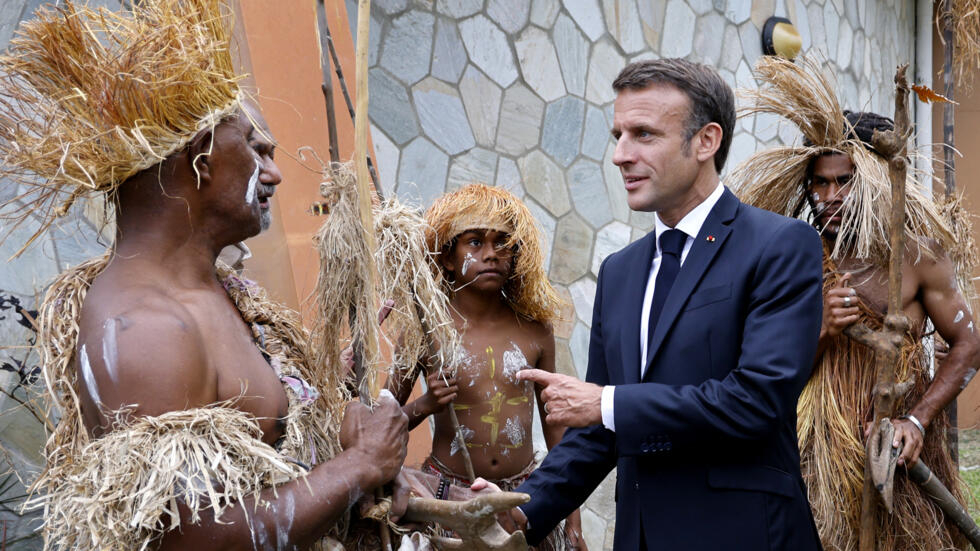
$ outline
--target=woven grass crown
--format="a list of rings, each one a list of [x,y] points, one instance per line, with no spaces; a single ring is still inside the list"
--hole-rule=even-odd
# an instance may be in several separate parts
[[[845,117],[831,84],[813,60],[802,59],[795,63],[772,56],[762,56],[756,64],[755,74],[762,84],[759,89],[738,91],[751,104],[739,114],[772,113],[785,118],[797,126],[807,142],[800,146],[778,146],[755,153],[736,167],[728,181],[743,202],[787,216],[805,218],[809,213],[805,201],[808,167],[817,156],[831,152],[843,153],[849,156],[855,167],[849,193],[841,213],[842,221],[831,252],[831,258],[857,257],[883,266],[889,258],[889,213],[891,209],[890,181],[886,161],[857,138],[853,127]],[[914,171],[910,169],[906,186],[906,242],[929,256],[928,239],[935,239],[943,250],[951,251],[956,243],[950,227],[929,197],[924,193]]]
[[[215,125],[240,105],[239,79],[234,69],[230,49],[230,10],[222,0],[141,0],[130,10],[91,9],[66,0],[62,6],[40,8],[33,19],[23,23],[0,60],[0,175],[25,186],[14,218],[22,221],[29,213],[43,220],[38,236],[79,197],[102,192],[112,193],[131,176],[160,162],[185,146],[198,131]]]
[[[509,233],[509,245],[516,245],[518,250],[511,276],[504,289],[508,301],[515,312],[525,318],[548,324],[557,319],[562,302],[549,280],[544,265],[545,254],[541,232],[531,212],[517,197],[503,189],[480,184],[470,184],[454,192],[443,195],[427,210],[425,218],[433,230],[428,248],[435,254],[440,254],[445,246],[464,231],[472,229],[487,229]]]

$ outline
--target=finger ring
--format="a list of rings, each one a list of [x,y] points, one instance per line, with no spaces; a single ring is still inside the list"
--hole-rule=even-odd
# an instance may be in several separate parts
[[[546,403],[543,405],[543,409],[546,415],[550,413],[549,410],[548,403]]]
[[[845,298],[844,296],[844,306],[846,307],[850,307],[851,305],[851,298],[850,296],[846,296]]]

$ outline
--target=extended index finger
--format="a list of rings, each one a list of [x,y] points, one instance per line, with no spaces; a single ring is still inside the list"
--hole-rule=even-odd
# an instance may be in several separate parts
[[[530,381],[547,386],[556,380],[557,374],[538,369],[525,369],[517,372],[517,379],[521,381]]]

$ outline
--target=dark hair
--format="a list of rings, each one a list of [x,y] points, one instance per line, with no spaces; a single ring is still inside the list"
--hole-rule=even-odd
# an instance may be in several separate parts
[[[844,109],[843,114],[849,126],[848,131],[848,138],[855,138],[862,142],[869,151],[881,155],[878,151],[874,149],[872,139],[875,129],[882,132],[894,130],[894,123],[892,119],[872,112],[855,112]],[[809,146],[814,144],[808,140],[804,140],[804,145]]]
[[[689,143],[695,134],[706,125],[712,122],[719,124],[723,132],[721,143],[714,157],[715,168],[720,173],[725,163],[731,144],[735,121],[734,96],[732,90],[715,70],[705,65],[678,58],[661,59],[640,61],[629,64],[622,70],[612,84],[613,89],[617,92],[627,89],[640,90],[656,84],[669,84],[683,92],[689,99],[691,104],[685,132],[685,140]]]

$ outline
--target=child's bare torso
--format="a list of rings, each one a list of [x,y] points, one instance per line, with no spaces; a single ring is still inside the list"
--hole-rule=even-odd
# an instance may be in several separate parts
[[[550,333],[539,323],[519,319],[512,313],[508,316],[478,324],[457,322],[462,338],[465,355],[457,373],[458,395],[452,406],[456,411],[476,475],[490,479],[508,478],[524,471],[534,458],[532,435],[534,388],[531,382],[517,382],[517,371],[537,366],[542,354],[542,339],[550,338]],[[432,455],[458,474],[466,471],[447,409],[434,416],[435,424]]]

